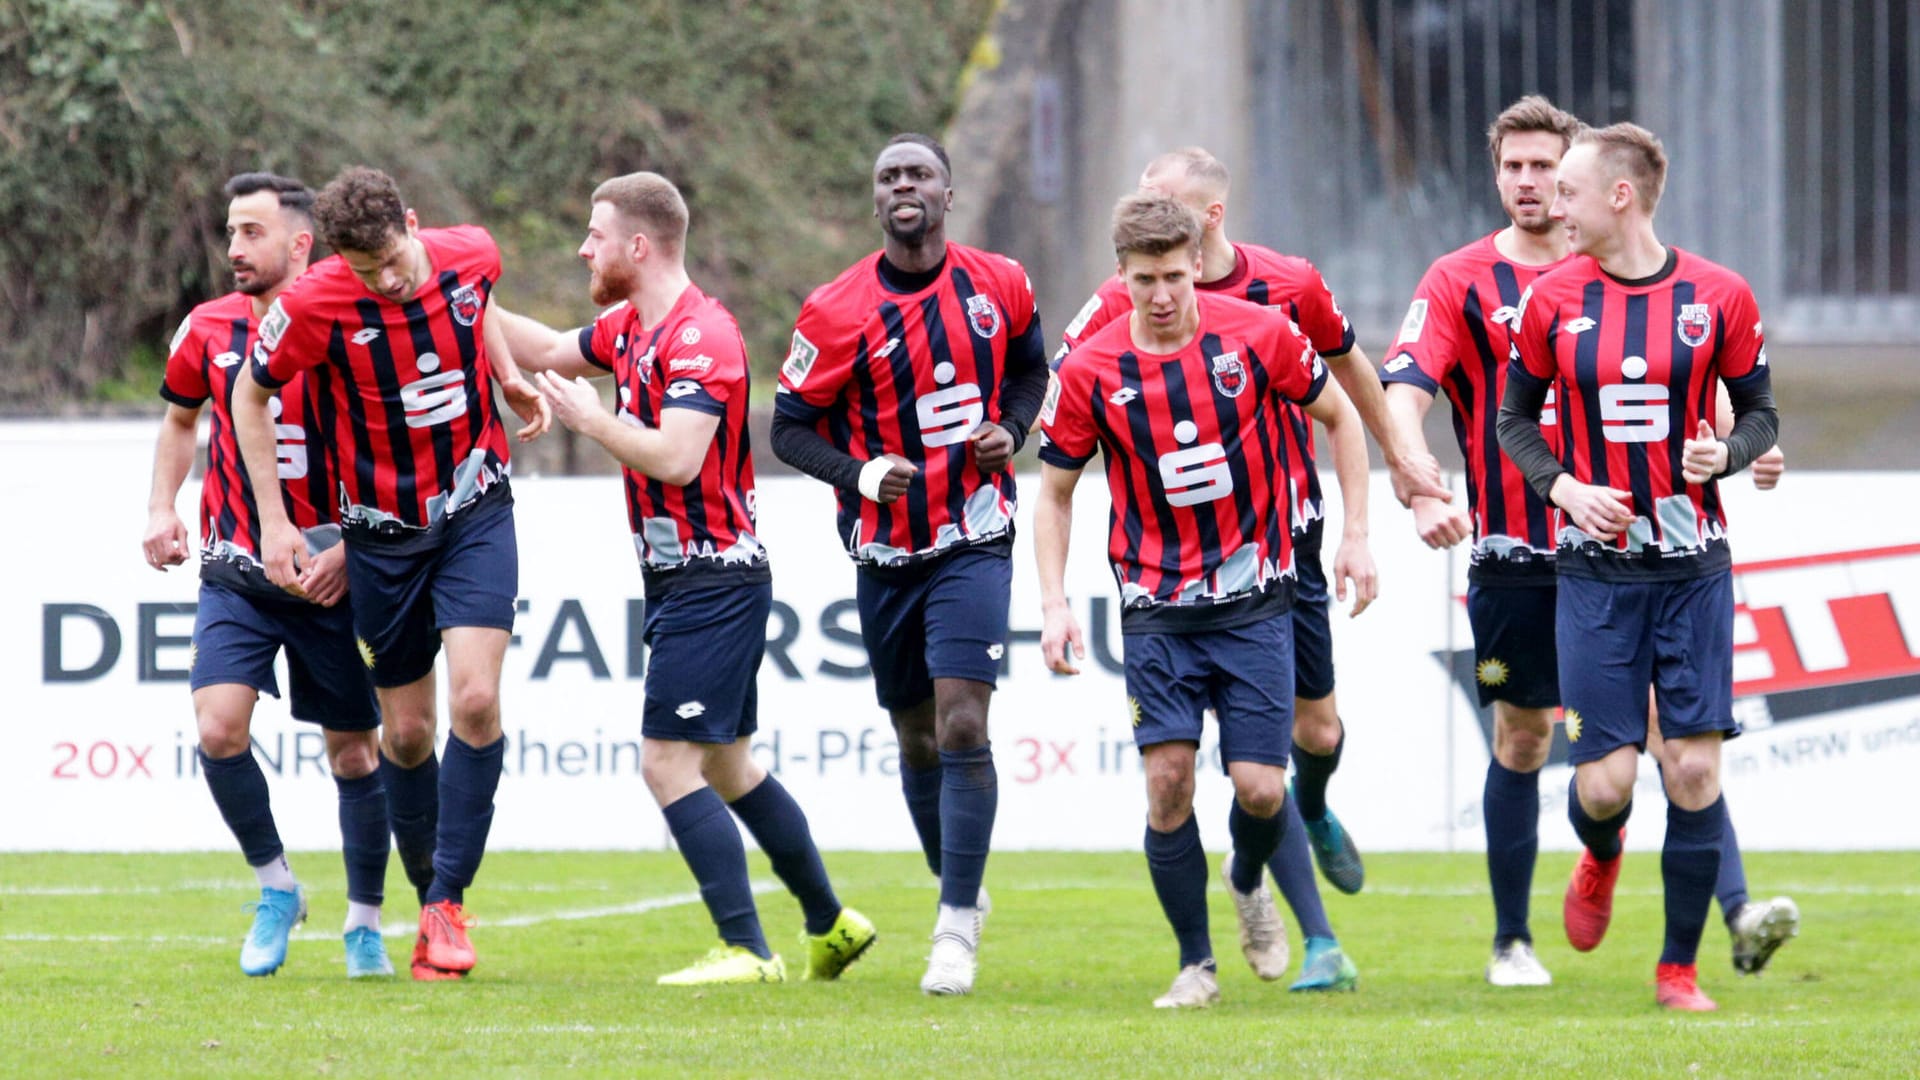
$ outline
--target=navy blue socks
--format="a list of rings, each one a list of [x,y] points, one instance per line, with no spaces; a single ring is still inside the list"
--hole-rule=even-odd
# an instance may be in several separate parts
[[[941,873],[941,833],[940,810],[943,769],[937,765],[926,770],[907,765],[903,758],[900,764],[901,784],[911,819],[916,830],[930,871],[937,876]]]
[[[1299,801],[1300,816],[1307,821],[1318,821],[1326,815],[1326,790],[1331,777],[1338,768],[1345,742],[1344,725],[1340,738],[1330,754],[1317,755],[1304,750],[1295,742],[1291,748],[1294,771],[1293,782],[1293,794]]]
[[[802,906],[807,934],[822,935],[831,928],[841,909],[830,883],[804,813],[785,787],[770,773],[756,787],[729,805],[768,857],[773,870]]]
[[[445,901],[463,902],[464,889],[472,883],[483,857],[494,809],[493,800],[502,769],[507,740],[504,735],[486,748],[474,748],[450,732],[444,750],[445,759],[440,769],[439,798],[441,812],[433,860],[433,881],[427,892],[426,903]]]
[[[377,907],[383,902],[384,884],[389,856],[387,798],[379,774],[375,772],[353,779],[334,777],[338,793],[340,826],[349,900]]]
[[[1269,860],[1278,849],[1286,820],[1285,809],[1265,818],[1256,817],[1245,810],[1236,799],[1230,806],[1228,825],[1233,849],[1233,861],[1230,869],[1233,888],[1243,894],[1249,893],[1258,887]]]
[[[1661,858],[1665,901],[1666,935],[1660,962],[1664,964],[1693,964],[1711,904],[1714,886],[1719,877],[1726,814],[1724,800],[1719,798],[1703,810],[1689,811],[1669,803],[1666,836]]]
[[[421,904],[425,905],[427,893],[433,881],[433,864],[439,817],[439,762],[431,753],[417,766],[409,768],[398,765],[381,753],[378,775],[385,790],[389,823],[400,863]]]
[[[1621,851],[1620,830],[1630,817],[1632,810],[1631,801],[1614,816],[1599,820],[1590,817],[1580,803],[1575,779],[1570,777],[1568,795],[1568,816],[1576,834],[1586,848],[1600,861],[1610,861],[1618,857]]]
[[[667,825],[698,885],[703,899],[724,943],[749,949],[764,960],[771,955],[759,921],[748,878],[744,846],[727,805],[711,787],[704,786],[661,808]]]
[[[1715,893],[1721,907],[1723,918],[1730,923],[1734,916],[1748,900],[1748,885],[1736,832],[1728,812],[1725,817],[1721,850],[1721,860]]]
[[[1495,945],[1502,946],[1516,939],[1531,942],[1529,926],[1529,898],[1538,852],[1539,771],[1523,773],[1508,769],[1496,759],[1489,762],[1483,790],[1483,819],[1487,846],[1486,859],[1496,917]]]
[[[1335,937],[1326,914],[1310,854],[1306,832],[1297,808],[1297,799],[1286,799],[1283,811],[1287,821],[1281,826],[1280,844],[1268,862],[1280,892],[1294,915],[1304,939],[1318,937],[1331,939]]]
[[[1154,888],[1179,945],[1181,968],[1213,960],[1206,901],[1207,864],[1195,816],[1190,814],[1183,824],[1170,832],[1158,832],[1149,825],[1145,831],[1145,849]]]
[[[942,782],[939,799],[941,904],[957,908],[973,908],[977,904],[997,808],[997,775],[989,745],[968,750],[940,751]]]
[[[214,759],[199,751],[201,769],[219,811],[238,842],[249,866],[259,867],[282,856],[284,851],[271,811],[267,782],[249,746],[239,754],[226,758]]]

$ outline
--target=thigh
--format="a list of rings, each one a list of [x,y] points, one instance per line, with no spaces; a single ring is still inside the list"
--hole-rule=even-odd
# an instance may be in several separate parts
[[[1223,766],[1239,762],[1284,767],[1290,751],[1294,713],[1294,682],[1291,613],[1283,613],[1244,627],[1210,632],[1203,636],[1209,667],[1209,698],[1219,722]]]
[[[1207,670],[1203,651],[1195,645],[1188,634],[1150,633],[1123,636],[1123,663],[1130,723],[1137,747],[1144,748],[1171,742],[1200,743],[1203,729],[1203,711],[1209,706]]]
[[[1548,584],[1525,586],[1487,586],[1469,584],[1467,609],[1474,639],[1476,688],[1481,707],[1500,701],[1526,709],[1551,708],[1561,703],[1556,636],[1556,590],[1549,579]]]
[[[929,581],[924,607],[925,654],[929,677],[936,679],[964,679],[994,687],[1004,658],[1011,585],[1011,559],[1004,549],[965,549],[944,559]]]
[[[348,540],[347,544],[348,596],[358,651],[377,688],[388,688],[411,684],[431,672],[440,647],[439,635],[435,632],[433,602],[429,592],[436,552],[431,549],[415,552],[391,550],[386,545]]]
[[[357,647],[348,600],[329,608],[313,607],[284,614],[280,619],[288,662],[291,711],[294,719],[312,722],[332,731],[365,731],[379,727],[380,719],[369,674]]]
[[[518,588],[518,555],[513,503],[509,502],[480,508],[480,516],[468,521],[453,519],[435,565],[431,585],[434,628],[477,627],[512,631]]]
[[[708,744],[729,744],[757,730],[755,681],[765,652],[765,628],[771,605],[771,584],[680,590],[648,605],[645,632],[649,651],[641,733],[648,739]]]
[[[1556,602],[1556,631],[1559,641],[1571,644],[1560,653],[1558,664],[1571,762],[1576,765],[1599,759],[1624,746],[1644,749],[1647,726],[1647,696],[1653,666],[1651,585],[1614,583],[1567,575],[1559,580]]]
[[[909,709],[931,699],[934,690],[927,666],[924,605],[928,578],[882,576],[862,570],[856,573],[856,599],[861,619],[861,637],[866,648],[880,706],[891,711]]]
[[[195,691],[218,684],[238,684],[278,697],[279,690],[272,662],[281,645],[280,631],[262,603],[222,586],[203,583],[200,589],[193,633],[190,669],[190,688]]]
[[[1654,691],[1660,735],[1667,740],[1712,733],[1734,734],[1737,728],[1732,716],[1732,636],[1734,601],[1729,570],[1704,578],[1665,585],[1654,637]]]

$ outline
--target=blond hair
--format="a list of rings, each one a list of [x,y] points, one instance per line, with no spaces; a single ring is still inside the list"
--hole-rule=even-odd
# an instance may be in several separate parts
[[[1649,216],[1653,214],[1663,191],[1668,164],[1663,145],[1657,136],[1646,129],[1627,121],[1603,128],[1583,130],[1574,140],[1576,145],[1593,145],[1603,174],[1609,182],[1622,178],[1630,180],[1640,204]]]

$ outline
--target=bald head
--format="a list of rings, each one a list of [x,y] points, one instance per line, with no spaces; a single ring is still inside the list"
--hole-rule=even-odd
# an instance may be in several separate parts
[[[1141,176],[1140,186],[1167,194],[1179,199],[1198,213],[1210,202],[1225,203],[1230,189],[1230,174],[1226,166],[1205,149],[1198,147],[1186,147],[1162,154],[1151,161]]]

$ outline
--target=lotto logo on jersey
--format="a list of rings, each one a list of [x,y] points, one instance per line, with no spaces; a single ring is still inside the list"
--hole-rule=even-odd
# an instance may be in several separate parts
[[[1198,427],[1190,420],[1181,420],[1174,427],[1175,440],[1185,448],[1159,456],[1158,471],[1165,490],[1168,504],[1175,507],[1185,507],[1220,499],[1229,495],[1233,488],[1232,473],[1221,444],[1214,442],[1188,446],[1198,438]]]
[[[463,326],[472,327],[478,319],[482,309],[482,305],[476,288],[472,285],[462,285],[449,296],[449,310],[456,322]]]

